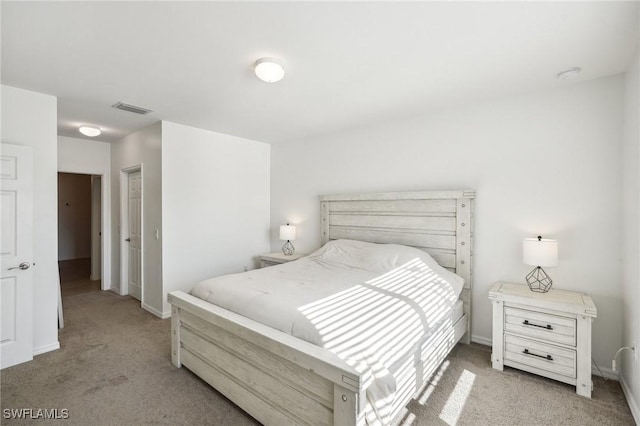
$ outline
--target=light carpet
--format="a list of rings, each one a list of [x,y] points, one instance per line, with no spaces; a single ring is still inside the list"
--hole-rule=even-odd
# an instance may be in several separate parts
[[[66,326],[59,334],[61,349],[35,357],[34,361],[6,369],[0,373],[3,416],[0,423],[9,425],[46,424],[70,425],[256,425],[256,421],[185,368],[174,368],[170,362],[170,320],[161,320],[140,308],[138,301],[109,292],[92,291],[74,292],[63,298]],[[502,372],[491,369],[489,347],[475,344],[465,345],[459,344],[451,353],[430,387],[409,404],[406,425],[634,425],[633,419],[618,382],[595,377],[593,399],[576,396],[574,387],[509,368]],[[21,408],[68,409],[69,418],[65,420],[17,420],[4,418],[4,410]]]

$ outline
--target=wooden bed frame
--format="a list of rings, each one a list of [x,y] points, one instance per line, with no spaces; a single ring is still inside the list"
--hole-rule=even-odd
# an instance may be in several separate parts
[[[352,426],[365,424],[366,395],[361,375],[343,360],[327,350],[182,292],[174,291],[167,297],[172,306],[172,363],[177,367],[185,366],[265,425],[329,425]],[[427,384],[429,378],[459,340],[469,343],[471,330],[472,203],[476,193],[468,190],[358,194],[321,196],[321,235],[323,244],[330,240],[343,238],[380,243],[397,243],[426,250],[438,263],[464,277],[465,283],[461,298],[464,304],[464,315],[455,323],[437,330],[428,343],[415,356],[415,381],[411,383],[413,391],[394,411],[396,422],[402,419],[401,410],[417,392]]]

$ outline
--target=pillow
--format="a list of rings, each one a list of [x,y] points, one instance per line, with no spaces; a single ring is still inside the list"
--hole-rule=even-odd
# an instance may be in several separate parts
[[[442,279],[452,285],[458,295],[464,286],[464,279],[441,266],[426,252],[416,248],[397,244],[381,244],[352,240],[341,239],[331,241],[307,257],[317,260],[375,272],[388,272],[418,258],[438,275]]]

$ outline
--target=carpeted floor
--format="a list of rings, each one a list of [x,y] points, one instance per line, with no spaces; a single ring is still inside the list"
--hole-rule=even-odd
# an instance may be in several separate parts
[[[76,259],[61,261],[58,262],[59,266],[60,279],[61,283],[61,291],[63,299],[76,294],[85,292],[98,291],[101,289],[101,281],[97,280],[93,281],[89,280],[91,272],[91,258]]]
[[[1,371],[1,388],[2,424],[13,425],[41,424],[84,425],[255,425],[254,420],[186,369],[175,369],[170,362],[170,320],[160,320],[139,307],[139,302],[131,298],[94,290],[90,291],[72,291],[63,299],[66,326],[60,333],[61,349],[38,356],[31,362]],[[576,395],[573,387],[508,368],[502,373],[491,368],[489,347],[474,344],[457,346],[434,378],[433,384],[408,405],[409,410],[404,425],[634,425],[633,420],[618,383],[594,377],[594,392],[591,400]],[[65,420],[18,420],[5,418],[5,409],[68,409],[69,418]],[[76,282],[75,289],[83,286]]]

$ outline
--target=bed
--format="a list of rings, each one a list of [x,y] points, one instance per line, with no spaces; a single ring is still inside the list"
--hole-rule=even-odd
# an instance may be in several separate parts
[[[375,381],[386,374],[376,374],[382,364],[358,359],[358,351],[350,350],[350,356],[333,348],[324,348],[312,342],[313,338],[303,339],[285,331],[290,326],[269,326],[251,318],[213,304],[193,295],[178,291],[168,294],[172,306],[172,362],[177,368],[184,365],[262,423],[268,425],[337,425],[392,424],[401,420],[406,404],[419,391],[458,341],[469,342],[471,310],[472,203],[475,195],[472,190],[419,192],[346,194],[320,197],[321,219],[321,238],[323,245],[329,247],[341,240],[404,245],[427,252],[438,264],[461,277],[459,299],[449,306],[446,315],[433,322],[431,331],[411,343],[411,350],[394,359],[393,373],[401,376],[382,412],[371,403],[372,383],[385,385],[385,381]],[[326,311],[328,304],[301,304],[303,314]],[[318,261],[314,260],[290,262],[293,270]],[[242,275],[238,279],[247,279],[251,277]],[[357,294],[349,300],[359,300]]]

